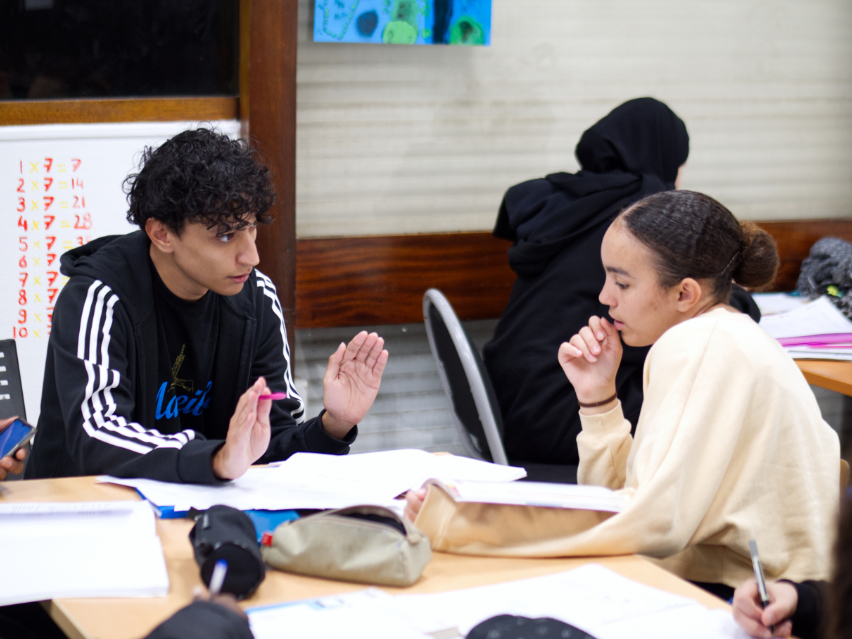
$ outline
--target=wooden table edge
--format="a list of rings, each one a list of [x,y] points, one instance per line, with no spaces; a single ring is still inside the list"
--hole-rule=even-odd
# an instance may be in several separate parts
[[[64,605],[63,600],[50,600],[40,602],[42,606],[50,617],[69,639],[95,639],[92,635],[76,625],[71,615]]]
[[[852,397],[852,362],[829,360],[794,360],[809,384],[840,393]]]

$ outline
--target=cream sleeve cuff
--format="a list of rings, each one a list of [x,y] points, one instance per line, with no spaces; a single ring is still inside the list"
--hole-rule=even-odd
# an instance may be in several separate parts
[[[622,407],[619,399],[611,410],[605,413],[594,415],[584,415],[581,411],[579,414],[582,427],[582,433],[579,437],[590,438],[604,438],[614,436],[623,436],[626,430],[629,435],[631,428],[630,423],[624,417]]]
[[[580,461],[578,469],[578,484],[603,486],[613,489],[623,488],[625,483],[627,461],[632,444],[631,423],[624,418],[620,401],[613,409],[603,414],[588,416],[580,414],[582,430],[577,437],[578,452]]]

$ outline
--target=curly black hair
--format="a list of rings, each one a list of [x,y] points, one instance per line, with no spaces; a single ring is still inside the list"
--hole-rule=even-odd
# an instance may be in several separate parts
[[[158,220],[179,235],[187,222],[199,222],[223,235],[244,228],[255,220],[262,225],[271,222],[270,210],[274,202],[275,196],[268,170],[245,140],[233,139],[211,128],[199,128],[179,133],[157,148],[145,147],[137,173],[130,174],[124,181],[129,207],[126,219],[144,229],[149,217]]]

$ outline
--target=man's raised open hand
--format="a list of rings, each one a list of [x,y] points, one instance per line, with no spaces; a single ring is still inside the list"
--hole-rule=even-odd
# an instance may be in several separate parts
[[[214,474],[221,479],[232,480],[241,477],[255,461],[263,455],[268,448],[271,436],[270,419],[271,400],[259,400],[259,395],[271,393],[264,378],[260,377],[241,397],[230,422],[224,446],[217,451],[212,460]]]
[[[330,357],[323,380],[324,402],[326,412],[323,416],[323,427],[331,436],[341,439],[357,424],[362,420],[372,405],[379,389],[382,375],[388,358],[388,350],[383,350],[384,340],[376,334],[362,331],[353,338],[348,345],[342,343]]]

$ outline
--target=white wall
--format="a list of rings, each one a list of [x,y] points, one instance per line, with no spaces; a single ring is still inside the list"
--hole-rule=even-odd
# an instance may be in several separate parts
[[[683,187],[708,192],[728,205],[742,220],[852,216],[852,2],[845,0],[493,0],[493,46],[483,48],[312,43],[313,0],[300,0],[297,133],[297,231],[300,236],[349,235],[491,229],[503,192],[512,184],[558,170],[577,170],[573,149],[582,131],[616,105],[630,98],[651,95],[667,102],[688,123],[692,150]]]

